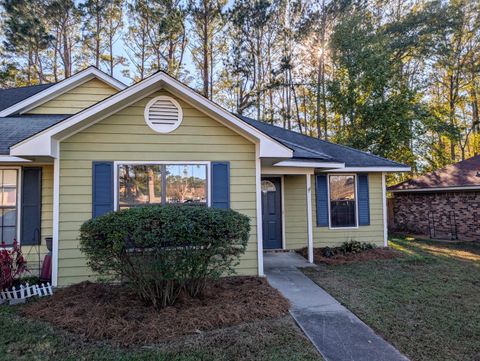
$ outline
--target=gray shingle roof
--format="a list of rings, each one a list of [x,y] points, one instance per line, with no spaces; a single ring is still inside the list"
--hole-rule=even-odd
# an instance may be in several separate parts
[[[0,117],[0,155],[8,155],[10,147],[15,144],[67,118],[70,115],[23,115],[19,116]]]
[[[308,136],[263,122],[257,121],[247,117],[236,115],[242,120],[275,139],[286,146],[293,150],[293,155],[294,159],[307,159],[324,160],[345,163],[345,167],[406,167],[405,165],[359,150]]]
[[[4,110],[17,103],[26,99],[50,87],[56,83],[49,83],[47,84],[37,85],[21,87],[16,88],[0,89],[0,111]]]

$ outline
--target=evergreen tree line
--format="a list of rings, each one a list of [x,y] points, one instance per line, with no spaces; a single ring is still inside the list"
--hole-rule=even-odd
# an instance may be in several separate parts
[[[195,88],[202,94],[230,110],[309,135],[355,147],[411,165],[416,172],[427,171],[480,153],[479,93],[480,89],[480,2],[473,0],[126,0],[1,0],[0,86],[7,87],[59,81],[92,64],[111,74],[121,72],[134,83],[161,69]]]

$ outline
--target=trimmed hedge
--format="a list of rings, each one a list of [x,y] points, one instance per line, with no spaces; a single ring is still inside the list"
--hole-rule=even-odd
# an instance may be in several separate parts
[[[86,222],[81,226],[80,233],[81,250],[86,254],[88,265],[99,274],[127,282],[138,294],[143,299],[158,307],[163,307],[173,304],[182,290],[194,297],[200,295],[207,279],[217,279],[222,276],[232,274],[247,246],[250,230],[249,218],[235,211],[196,206],[162,205],[133,208],[110,213]]]

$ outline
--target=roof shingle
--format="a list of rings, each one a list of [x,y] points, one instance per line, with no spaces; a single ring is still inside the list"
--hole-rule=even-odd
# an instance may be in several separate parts
[[[0,112],[12,106],[17,103],[26,99],[48,88],[56,83],[49,83],[45,84],[29,86],[14,88],[0,89]]]
[[[465,187],[480,187],[480,155],[478,155],[473,157],[426,174],[403,182],[388,188],[391,191],[402,191],[438,188]]]
[[[263,122],[258,121],[244,116],[238,116],[244,121],[270,136],[286,146],[293,150],[293,155],[294,159],[311,159],[345,163],[345,167],[406,167],[405,165],[369,153],[345,146],[318,139]]]
[[[8,155],[11,146],[67,118],[69,115],[23,115],[19,116],[0,117],[0,155]]]

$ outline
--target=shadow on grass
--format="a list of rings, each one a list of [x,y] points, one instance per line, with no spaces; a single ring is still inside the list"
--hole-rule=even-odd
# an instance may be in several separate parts
[[[480,297],[480,263],[477,259],[480,245],[469,243],[446,244],[433,241],[423,241],[399,239],[392,239],[390,246],[404,253],[404,257],[386,260],[375,260],[361,263],[333,266],[320,265],[318,269],[307,269],[303,271],[318,284],[324,288],[386,339],[414,361],[473,360],[480,355],[480,313],[477,308]]]
[[[391,247],[400,251],[406,255],[404,261],[409,262],[420,261],[433,262],[443,258],[446,260],[456,260],[472,262],[480,264],[480,243],[470,242],[449,243],[430,240],[418,240],[409,238],[405,239],[397,238],[393,238],[390,243]]]

